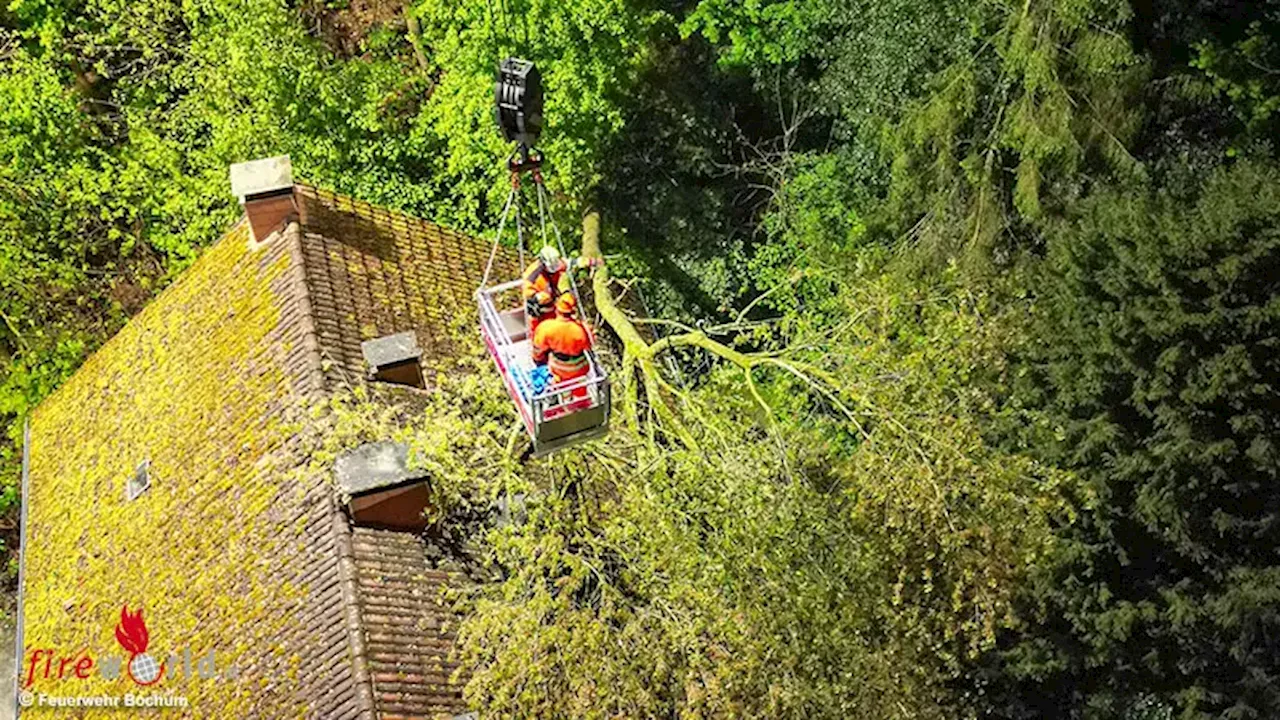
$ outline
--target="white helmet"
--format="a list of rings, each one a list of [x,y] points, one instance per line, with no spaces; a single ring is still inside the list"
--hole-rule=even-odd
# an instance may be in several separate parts
[[[561,261],[561,256],[557,249],[552,244],[547,244],[540,250],[539,257],[544,266],[550,269],[558,267]]]

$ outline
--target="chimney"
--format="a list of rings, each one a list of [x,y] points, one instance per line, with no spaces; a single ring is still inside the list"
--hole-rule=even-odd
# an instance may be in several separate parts
[[[296,215],[298,210],[293,193],[293,182],[291,162],[288,155],[272,157],[234,164],[230,168],[230,179],[232,191],[243,207],[249,223],[252,241],[256,243],[263,241],[291,216]]]

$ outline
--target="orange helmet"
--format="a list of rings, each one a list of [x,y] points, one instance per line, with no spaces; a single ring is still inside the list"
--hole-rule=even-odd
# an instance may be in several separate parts
[[[575,312],[577,305],[576,299],[571,292],[561,293],[556,303],[556,310],[557,314],[567,316],[571,315]]]

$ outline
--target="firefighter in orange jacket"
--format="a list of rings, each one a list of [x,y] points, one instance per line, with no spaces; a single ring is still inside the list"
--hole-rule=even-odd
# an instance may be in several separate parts
[[[576,300],[570,291],[561,294],[555,306],[556,316],[539,324],[533,340],[535,364],[547,364],[556,382],[561,382],[586,375],[589,371],[589,362],[586,354],[592,345],[585,327],[575,318]]]
[[[540,322],[555,318],[555,305],[558,298],[571,291],[570,268],[554,245],[545,245],[540,252],[537,259],[525,269],[522,289],[530,337],[534,336]],[[594,268],[603,264],[599,258],[578,258],[574,264],[576,268]]]
[[[569,291],[571,286],[567,265],[553,245],[546,245],[542,249],[538,257],[524,272],[522,290],[528,322],[530,338],[534,335],[540,323],[555,317],[555,305],[558,298]]]

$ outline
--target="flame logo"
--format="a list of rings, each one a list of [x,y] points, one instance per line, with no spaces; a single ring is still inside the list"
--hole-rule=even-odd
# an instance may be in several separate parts
[[[146,652],[149,642],[149,634],[140,608],[131,614],[126,605],[122,606],[121,618],[115,629],[115,636],[120,645],[132,655],[127,669],[130,676],[138,685],[152,685],[164,675],[164,663],[157,664]]]
[[[140,608],[130,615],[126,605],[122,606],[121,619],[115,629],[115,635],[117,640],[124,649],[132,654],[145,653],[149,643],[149,634]]]

